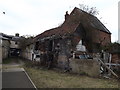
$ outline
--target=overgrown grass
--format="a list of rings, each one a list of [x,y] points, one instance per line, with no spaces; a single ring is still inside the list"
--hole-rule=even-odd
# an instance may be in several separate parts
[[[40,69],[39,67],[39,69],[31,67],[26,67],[24,66],[25,69],[31,78],[33,82],[34,82],[38,89],[39,88],[118,88],[118,86],[119,82],[115,79],[106,79],[94,78],[86,76],[76,74],[72,74],[60,72],[54,70],[50,70],[43,68]]]

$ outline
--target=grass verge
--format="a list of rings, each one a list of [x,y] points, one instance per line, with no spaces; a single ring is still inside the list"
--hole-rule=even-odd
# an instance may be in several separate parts
[[[118,86],[119,82],[115,79],[106,79],[94,78],[86,76],[66,73],[60,72],[54,70],[50,70],[43,68],[41,68],[37,69],[39,68],[28,67],[24,66],[25,69],[31,78],[32,80],[35,84],[37,88],[118,88]]]

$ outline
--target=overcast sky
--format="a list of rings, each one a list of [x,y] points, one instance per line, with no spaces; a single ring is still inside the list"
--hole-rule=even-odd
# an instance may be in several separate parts
[[[98,14],[97,16],[110,31],[112,34],[112,40],[113,42],[118,40],[118,1],[120,0],[0,0],[0,32],[10,35],[15,35],[13,34],[18,33],[21,35],[36,35],[41,33],[44,31],[49,29],[54,28],[63,23],[64,19],[65,12],[68,11],[69,14],[73,9],[74,7],[78,7],[79,9],[79,4],[84,4],[89,6],[90,7],[96,7],[99,12],[99,16]],[[5,14],[2,13],[5,12]],[[99,18],[103,17],[102,18],[102,19]]]

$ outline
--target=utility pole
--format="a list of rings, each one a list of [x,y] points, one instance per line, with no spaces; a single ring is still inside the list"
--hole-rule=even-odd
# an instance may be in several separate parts
[[[120,0],[118,3],[118,42],[120,45]]]

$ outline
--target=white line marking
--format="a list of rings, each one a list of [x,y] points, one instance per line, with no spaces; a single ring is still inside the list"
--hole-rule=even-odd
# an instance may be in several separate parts
[[[25,73],[29,79],[31,83],[32,83],[35,89],[38,90],[37,88],[31,79],[27,73],[24,68],[22,68]]]

